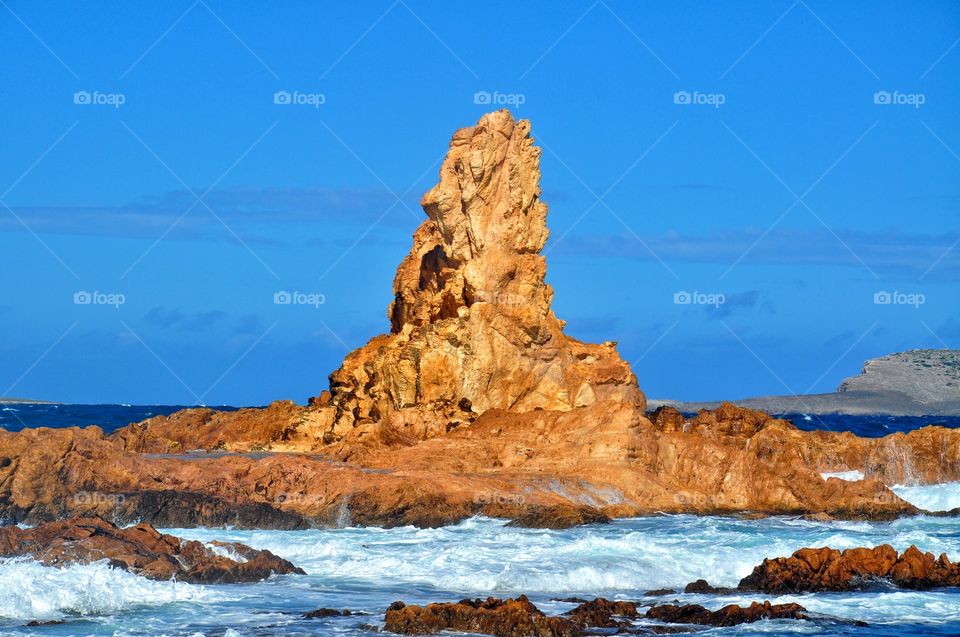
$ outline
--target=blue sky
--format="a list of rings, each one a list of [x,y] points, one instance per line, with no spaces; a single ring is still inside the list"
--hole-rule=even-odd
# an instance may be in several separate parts
[[[552,235],[546,251],[556,310],[574,337],[616,341],[649,396],[695,399],[832,390],[868,357],[915,347],[957,347],[960,342],[960,190],[960,4],[944,2],[653,2],[487,3],[469,16],[445,4],[404,0],[365,3],[172,1],[164,2],[33,3],[3,0],[0,15],[5,136],[0,162],[0,330],[0,394],[76,402],[254,404],[318,394],[346,352],[386,329],[392,275],[423,215],[416,201],[432,185],[451,134],[494,106],[475,103],[478,91],[533,122],[533,135],[543,147],[542,182]],[[298,291],[324,303],[276,305],[274,293]],[[77,292],[98,293],[89,304],[74,302]],[[290,93],[292,104],[275,103],[276,92]]]

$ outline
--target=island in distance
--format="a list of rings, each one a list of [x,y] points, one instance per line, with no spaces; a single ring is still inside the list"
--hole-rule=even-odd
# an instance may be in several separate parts
[[[917,349],[883,356],[866,361],[861,373],[844,380],[835,393],[754,397],[734,401],[737,405],[778,414],[821,414],[916,416],[960,416],[960,350],[948,349]],[[663,399],[647,399],[650,409],[665,405],[686,413],[695,413],[701,409],[716,409],[723,401],[687,402]]]

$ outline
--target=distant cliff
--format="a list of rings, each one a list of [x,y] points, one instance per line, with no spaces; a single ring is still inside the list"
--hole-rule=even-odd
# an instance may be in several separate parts
[[[942,349],[937,350],[925,349],[891,354],[868,360],[864,365],[861,374],[845,379],[835,393],[794,396],[769,396],[748,398],[734,402],[740,405],[773,413],[796,413],[819,414],[839,413],[850,414],[929,415],[960,416],[960,350]],[[683,411],[693,412],[703,408],[714,409],[720,402],[682,402],[663,400],[648,400],[649,408],[653,409],[662,404],[672,405]]]
[[[935,405],[945,402],[960,402],[960,350],[932,350],[926,349],[892,354],[869,360],[865,364],[860,375],[843,380],[837,392],[866,392],[870,393],[899,392],[922,404]]]

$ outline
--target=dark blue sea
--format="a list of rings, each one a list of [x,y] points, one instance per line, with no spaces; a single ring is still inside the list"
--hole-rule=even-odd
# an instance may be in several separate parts
[[[12,431],[18,431],[26,427],[64,427],[98,425],[107,433],[132,423],[138,422],[159,415],[167,415],[190,406],[172,405],[73,404],[0,404],[0,427]],[[213,409],[224,411],[235,411],[238,407],[228,406],[212,406]]]
[[[0,404],[0,426],[10,431],[17,431],[25,427],[64,427],[98,425],[108,434],[121,427],[159,415],[166,415],[191,406],[177,405],[65,404]],[[867,416],[780,414],[777,415],[790,420],[801,429],[808,430],[850,431],[860,436],[879,437],[898,432],[905,432],[928,425],[938,425],[948,427],[960,427],[960,417],[916,416]],[[234,406],[209,406],[214,409],[224,411],[233,411],[239,408]]]

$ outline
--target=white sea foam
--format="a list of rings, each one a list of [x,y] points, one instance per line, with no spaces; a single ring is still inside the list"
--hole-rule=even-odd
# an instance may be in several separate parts
[[[218,537],[268,549],[329,582],[363,582],[372,587],[414,585],[473,594],[561,593],[608,594],[619,591],[626,593],[664,587],[682,588],[686,583],[703,577],[716,585],[734,586],[765,558],[788,555],[802,547],[831,546],[839,549],[891,543],[900,551],[912,544],[935,553],[960,554],[956,541],[937,533],[948,520],[902,520],[886,524],[859,522],[818,523],[794,518],[751,521],[689,516],[664,516],[561,531],[506,528],[501,521],[478,519],[439,529],[346,529],[302,532],[171,530],[174,534],[206,541]]]
[[[700,577],[716,585],[733,586],[765,557],[787,555],[804,546],[856,547],[890,543],[900,551],[915,543],[921,550],[960,556],[960,539],[954,518],[916,517],[885,523],[851,522],[815,522],[792,517],[755,520],[674,515],[628,520],[561,531],[508,528],[503,521],[478,518],[440,529],[397,529],[353,528],[298,531],[254,531],[206,529],[169,530],[176,535],[206,542],[213,540],[235,541],[270,550],[304,568],[309,575],[276,577],[257,584],[202,586],[153,582],[101,565],[52,569],[21,560],[0,564],[0,616],[27,619],[50,619],[78,614],[96,615],[94,633],[106,635],[210,635],[233,636],[302,634],[300,613],[317,607],[348,608],[369,614],[309,623],[310,634],[368,635],[362,624],[380,621],[384,608],[399,598],[413,604],[472,596],[529,594],[536,604],[548,612],[562,612],[570,606],[548,600],[555,596],[577,595],[635,599],[651,588],[679,588]],[[890,626],[902,621],[933,628],[958,619],[956,592],[885,591],[881,592],[768,597],[775,602],[797,601],[815,613]],[[730,631],[740,635],[824,633],[822,623],[762,622]],[[752,602],[756,596],[678,595],[682,599],[714,609],[735,601]],[[73,633],[89,634],[87,625]]]
[[[182,601],[197,602],[223,600],[223,595],[206,587],[182,583],[153,581],[109,566],[103,562],[85,565],[70,565],[62,568],[48,567],[28,558],[0,560],[0,617],[21,620],[49,620],[71,615],[91,615],[108,614],[139,605],[158,605]]]
[[[853,470],[852,471],[834,472],[822,472],[821,477],[825,480],[832,478],[838,478],[847,481],[856,481],[863,480],[865,476],[860,470]]]
[[[915,486],[896,485],[890,488],[899,496],[917,507],[930,511],[947,511],[960,507],[960,482]]]

